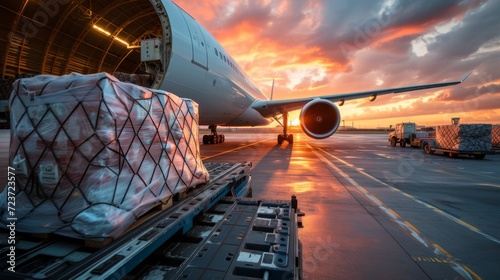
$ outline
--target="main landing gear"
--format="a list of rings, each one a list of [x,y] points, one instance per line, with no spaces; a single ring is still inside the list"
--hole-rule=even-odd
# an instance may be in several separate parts
[[[225,136],[222,134],[217,134],[217,129],[216,131],[217,126],[215,125],[210,125],[209,127],[211,130],[211,134],[209,135],[203,135],[203,144],[211,144],[224,143],[225,141]]]
[[[293,144],[293,134],[289,134],[287,133],[288,123],[288,112],[284,112],[283,114],[282,112],[283,118],[283,123],[280,123],[278,119],[276,118],[275,118],[280,124],[283,128],[283,134],[279,134],[277,138],[277,141],[280,146],[284,141],[288,141],[289,144]]]

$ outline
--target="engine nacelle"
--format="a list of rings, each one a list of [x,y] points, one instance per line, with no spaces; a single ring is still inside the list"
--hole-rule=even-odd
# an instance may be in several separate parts
[[[300,114],[300,124],[303,131],[309,136],[316,139],[323,139],[329,137],[335,133],[339,126],[341,117],[337,106],[333,103],[324,99],[315,99],[306,104],[303,108]]]

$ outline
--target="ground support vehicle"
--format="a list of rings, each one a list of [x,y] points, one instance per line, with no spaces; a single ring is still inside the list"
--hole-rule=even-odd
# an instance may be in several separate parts
[[[435,137],[429,135],[429,132],[417,132],[410,134],[408,141],[409,145],[414,148],[422,148],[423,146],[424,141],[429,140],[435,139]]]
[[[249,171],[252,163],[204,163],[211,176],[211,182],[194,190],[177,199],[171,207],[151,212],[144,216],[119,238],[109,243],[86,243],[82,240],[52,235],[46,236],[23,234],[12,229],[0,231],[1,248],[0,279],[201,279],[247,279],[251,278],[272,279],[301,279],[301,250],[298,238],[298,227],[300,220],[296,213],[297,203],[295,196],[291,201],[261,201],[244,197],[251,194]],[[15,243],[11,244],[7,241],[9,236],[14,236]]]
[[[411,122],[407,123],[398,123],[393,131],[390,132],[388,140],[393,147],[399,143],[401,147],[405,147],[407,143],[408,144],[413,147],[421,148],[422,144],[422,140],[421,139],[429,137],[429,132],[424,132],[416,131],[416,124]]]
[[[486,155],[490,154],[495,154],[495,151],[491,150],[476,150],[472,151],[468,150],[460,150],[452,149],[441,147],[437,144],[436,139],[429,138],[422,141],[422,148],[425,154],[433,154],[436,152],[442,153],[447,156],[454,158],[458,157],[458,155],[463,155],[472,156],[477,159],[484,159]]]

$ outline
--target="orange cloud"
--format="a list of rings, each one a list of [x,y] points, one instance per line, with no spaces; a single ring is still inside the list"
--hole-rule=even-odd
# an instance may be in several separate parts
[[[399,28],[394,28],[389,30],[385,32],[384,33],[382,37],[376,40],[375,44],[379,44],[394,40],[405,36],[412,35],[416,35],[421,34],[424,30],[425,32],[425,28],[421,26],[407,26],[409,27]]]

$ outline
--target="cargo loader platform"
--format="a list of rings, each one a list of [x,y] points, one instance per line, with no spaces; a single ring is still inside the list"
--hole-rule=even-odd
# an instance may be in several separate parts
[[[164,210],[158,209],[147,214],[121,236],[108,244],[102,242],[103,248],[92,248],[82,240],[53,235],[43,236],[4,230],[0,231],[1,249],[0,279],[185,279],[221,278],[240,279],[264,278],[269,279],[300,279],[300,258],[297,228],[297,217],[291,201],[259,201],[244,197],[251,194],[251,177],[248,173],[252,163],[223,163],[209,162],[205,165],[212,179],[209,183],[183,195],[168,208]],[[15,236],[15,245],[7,244],[8,237],[14,232]],[[13,261],[15,273],[11,271],[9,261]]]

